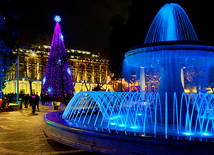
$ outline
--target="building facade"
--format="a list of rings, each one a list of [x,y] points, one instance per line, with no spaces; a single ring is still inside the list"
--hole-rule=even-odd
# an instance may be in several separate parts
[[[72,76],[74,83],[75,89],[75,93],[78,93],[80,91],[91,91],[99,84],[102,90],[113,91],[113,87],[110,81],[111,81],[109,69],[109,60],[103,57],[99,54],[91,52],[72,49],[66,49],[69,62],[70,68],[72,72]],[[19,92],[23,91],[24,94],[30,94],[30,90],[32,87],[32,92],[36,93],[41,94],[42,80],[45,74],[46,64],[47,64],[50,48],[51,46],[44,45],[38,47],[33,51],[27,48],[20,48],[19,51]],[[10,93],[17,93],[17,68],[15,63],[10,69],[7,75],[6,86],[3,92],[7,94]],[[18,53],[15,50],[14,53]],[[31,88],[29,80],[31,82]]]

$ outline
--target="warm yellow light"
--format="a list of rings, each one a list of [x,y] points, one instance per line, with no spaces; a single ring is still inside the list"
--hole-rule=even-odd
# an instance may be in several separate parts
[[[31,55],[32,57],[36,56],[35,52],[32,52]]]
[[[128,84],[123,77],[122,82],[123,83],[124,83]]]
[[[197,93],[197,90],[195,89],[194,88],[192,92],[194,93]]]
[[[142,137],[145,137],[145,134],[141,134]]]
[[[212,89],[210,88],[205,88],[209,91],[206,92],[210,93],[213,93]]]
[[[111,80],[111,77],[109,76],[107,76],[107,82],[108,84]]]
[[[188,89],[184,89],[185,94],[186,93],[190,93],[190,90]]]

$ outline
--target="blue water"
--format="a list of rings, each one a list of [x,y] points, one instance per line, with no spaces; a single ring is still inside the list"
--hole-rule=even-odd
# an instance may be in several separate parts
[[[84,128],[91,130],[97,130],[109,132],[119,132],[123,130],[124,134],[133,133],[138,136],[143,135],[158,137],[164,136],[166,138],[169,136],[173,136],[179,139],[186,136],[196,137],[200,140],[205,137],[214,138],[214,112],[213,107],[214,99],[214,95],[207,93],[205,94],[201,93],[188,95],[184,93],[181,96],[183,99],[181,104],[177,103],[178,99],[175,92],[173,98],[173,109],[169,110],[167,106],[163,106],[168,102],[162,103],[160,93],[130,92],[105,92],[101,91],[99,92],[80,92],[72,98],[62,116],[63,119],[67,121],[70,126]],[[165,93],[165,98],[167,98],[167,93]]]
[[[151,25],[146,37],[144,44],[151,43],[167,41],[197,41],[198,39],[195,31],[191,23],[191,22],[186,13],[181,6],[175,3],[171,3],[169,4],[165,4],[159,11],[155,17]]]

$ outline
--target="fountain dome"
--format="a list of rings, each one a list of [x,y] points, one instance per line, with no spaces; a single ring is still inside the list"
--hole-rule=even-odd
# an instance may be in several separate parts
[[[170,41],[198,41],[198,39],[195,31],[190,20],[187,15],[183,8],[178,4],[176,3],[172,3],[168,4],[168,3],[161,8],[155,17],[151,25],[146,37],[144,44],[159,42]]]

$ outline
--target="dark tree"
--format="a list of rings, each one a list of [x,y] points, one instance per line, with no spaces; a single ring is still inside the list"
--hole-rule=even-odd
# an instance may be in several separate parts
[[[18,33],[15,27],[15,20],[17,17],[13,5],[13,1],[1,0],[0,7],[0,77],[1,87],[2,85],[2,81],[3,83],[6,76],[6,73],[10,66],[11,66],[15,59],[15,57],[12,53],[12,49],[15,49],[16,45],[15,43],[16,37],[18,34]]]
[[[111,59],[110,68],[111,71],[115,73],[115,77],[117,77],[118,78],[121,73],[122,66],[124,57],[124,54],[131,48],[135,46],[143,44],[148,30],[153,19],[163,3],[163,1],[160,5],[160,2],[148,1],[132,0],[129,7],[129,17],[127,22],[126,24],[124,18],[118,15],[113,18],[112,19],[111,24],[113,28],[110,38],[110,44],[109,51]],[[148,11],[148,8],[152,8],[152,9]]]
[[[16,48],[16,38],[18,34],[17,30],[16,29],[16,21],[17,17],[18,17],[16,13],[13,5],[13,1],[5,0],[1,0],[0,7],[0,27],[1,41],[3,41],[5,46],[11,50]]]
[[[111,61],[110,64],[110,69],[114,74],[115,72],[115,77],[119,77],[122,65],[122,62],[124,58],[124,52],[126,51],[125,44],[125,38],[126,36],[125,31],[124,18],[123,18],[118,15],[114,17],[113,16],[111,23],[113,30],[112,30],[109,42],[110,42],[109,52]]]

